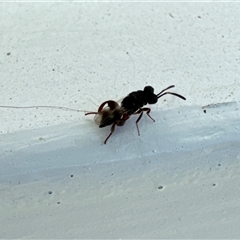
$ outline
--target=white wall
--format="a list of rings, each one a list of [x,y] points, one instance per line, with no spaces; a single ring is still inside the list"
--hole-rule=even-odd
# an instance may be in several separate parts
[[[239,15],[240,5],[236,3],[99,3],[0,3],[1,57],[0,61],[1,75],[0,85],[1,89],[0,106],[63,106],[76,109],[96,111],[99,104],[108,99],[119,100],[132,91],[143,89],[147,85],[153,86],[157,92],[170,85],[176,85],[174,91],[186,96],[187,102],[170,95],[165,97],[151,107],[156,123],[144,117],[140,124],[141,137],[137,135],[134,117],[114,133],[106,146],[102,144],[109,132],[109,128],[99,129],[94,123],[91,116],[85,117],[83,113],[44,108],[30,109],[0,108],[0,184],[1,190],[0,208],[1,212],[0,238],[240,238],[239,217],[240,211],[238,186],[240,169],[239,160],[239,101],[240,97],[239,62],[240,44]],[[202,107],[211,104],[204,113]]]

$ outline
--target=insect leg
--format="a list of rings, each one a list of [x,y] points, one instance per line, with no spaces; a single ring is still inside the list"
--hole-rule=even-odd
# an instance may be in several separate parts
[[[107,141],[113,133],[115,129],[115,127],[117,123],[115,123],[117,122],[113,123],[111,127],[111,131],[107,138],[105,139],[104,143],[105,145]]]
[[[104,102],[99,106],[98,111],[99,112],[101,112],[106,104],[108,104],[109,108],[112,110],[119,106],[118,103],[112,100],[109,100]]]
[[[123,118],[119,120],[117,120],[113,123],[111,127],[111,131],[110,133],[104,142],[105,145],[107,141],[109,139],[113,132],[114,132],[116,124],[118,126],[123,126],[128,118],[129,118],[129,115],[123,115]]]
[[[150,113],[151,109],[149,108],[143,108],[140,110],[145,111],[146,111],[146,113],[150,119],[152,119],[155,123],[155,121],[150,115]]]
[[[85,115],[96,114],[98,114],[98,112],[89,112],[85,113]]]
[[[146,111],[146,113],[150,119],[151,118],[155,123],[155,120],[151,117],[149,113],[150,113],[151,109],[149,108],[142,108],[140,109],[136,112],[133,114],[140,114],[137,120],[136,119],[136,124],[138,132],[139,137],[140,135],[140,131],[139,130],[138,123],[142,117],[144,111]]]
[[[138,123],[142,117],[143,113],[143,111],[141,111],[140,113],[139,111],[140,114],[137,120],[136,121],[136,125],[138,132],[139,137],[140,135],[140,131],[139,130]],[[138,113],[134,113],[137,114],[138,114]],[[142,110],[141,108],[140,110]]]

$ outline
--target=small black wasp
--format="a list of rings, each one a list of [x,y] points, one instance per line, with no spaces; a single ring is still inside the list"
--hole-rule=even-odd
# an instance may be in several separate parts
[[[163,96],[167,94],[174,95],[186,101],[186,98],[177,93],[171,92],[165,92],[169,89],[176,86],[172,85],[162,90],[159,94],[154,94],[154,88],[150,86],[145,86],[144,90],[140,90],[132,92],[122,100],[121,105],[119,105],[116,101],[110,100],[103,102],[99,107],[97,112],[88,112],[84,115],[95,114],[95,121],[99,126],[101,128],[106,126],[111,125],[111,131],[105,140],[104,145],[110,137],[114,131],[116,125],[119,126],[123,126],[128,119],[133,115],[140,114],[136,122],[136,126],[138,131],[138,135],[140,135],[138,124],[144,112],[148,115],[148,117],[155,121],[150,115],[151,108],[143,107],[148,104],[153,104],[157,103],[158,99]]]

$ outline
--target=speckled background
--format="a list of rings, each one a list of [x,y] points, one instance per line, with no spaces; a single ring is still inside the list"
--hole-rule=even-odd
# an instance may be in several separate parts
[[[168,239],[240,239],[239,221],[240,211],[239,195],[240,167],[239,135],[240,123],[240,82],[239,78],[240,44],[240,4],[235,2],[147,3],[108,2],[104,3],[43,2],[9,3],[0,3],[0,64],[1,72],[0,85],[1,89],[0,100],[0,238],[43,239]],[[177,86],[171,90],[187,97],[186,101],[167,94],[151,107],[155,124],[144,115],[139,124],[141,135],[137,134],[135,123],[137,116],[132,116],[123,127],[117,127],[107,144],[103,144],[110,131],[110,127],[100,128],[94,123],[93,115],[85,116],[83,112],[69,111],[50,108],[6,108],[6,106],[26,107],[31,106],[60,106],[83,110],[96,111],[101,103],[109,99],[118,100],[135,90],[142,89],[147,85],[153,86],[156,93],[173,84]]]
[[[221,102],[239,100],[240,96],[239,64],[240,58],[240,42],[239,13],[240,7],[239,3],[65,3],[57,3],[1,3],[0,14],[1,48],[1,79],[0,84],[1,90],[0,105],[26,106],[39,105],[53,105],[62,106],[85,110],[95,110],[100,103],[107,99],[112,99],[116,100],[124,97],[131,91],[141,89],[146,85],[152,85],[157,92],[171,84],[176,84],[176,91],[187,94],[188,100],[185,104],[190,105],[202,105]],[[35,128],[75,121],[84,121],[84,114],[51,109],[38,110],[32,109],[25,110],[7,109],[1,109],[0,119],[1,125],[0,133],[11,132],[22,129]],[[154,108],[174,107],[180,104],[174,98],[170,103],[166,102]]]

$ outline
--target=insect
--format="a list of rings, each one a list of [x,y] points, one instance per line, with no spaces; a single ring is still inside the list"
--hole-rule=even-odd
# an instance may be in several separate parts
[[[150,115],[151,108],[146,107],[142,107],[148,104],[153,104],[157,103],[158,99],[166,94],[170,94],[178,97],[186,101],[186,98],[176,93],[167,91],[167,90],[176,86],[172,85],[162,90],[159,94],[154,94],[154,88],[150,86],[145,86],[144,90],[140,90],[132,92],[127,96],[123,99],[120,105],[115,101],[111,100],[107,100],[100,105],[97,112],[87,112],[85,115],[95,114],[95,120],[96,124],[98,124],[100,128],[105,127],[111,125],[111,129],[110,133],[105,140],[104,143],[105,145],[115,129],[115,126],[123,126],[128,119],[129,119],[131,115],[135,115],[140,114],[136,121],[136,125],[139,137],[140,133],[138,123],[142,117],[144,111],[150,119],[151,118],[155,123],[155,121]]]

